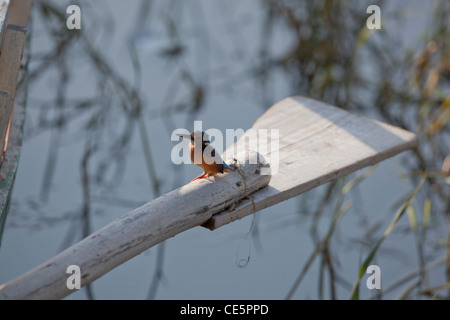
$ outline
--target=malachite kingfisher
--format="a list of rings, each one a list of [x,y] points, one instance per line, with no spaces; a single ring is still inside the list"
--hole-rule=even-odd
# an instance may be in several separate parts
[[[227,165],[217,153],[214,148],[210,143],[209,135],[202,131],[195,131],[188,134],[176,134],[179,136],[190,141],[189,144],[189,151],[191,162],[195,164],[204,170],[204,173],[191,181],[206,178],[215,175],[219,173],[230,172],[235,171],[228,165]]]

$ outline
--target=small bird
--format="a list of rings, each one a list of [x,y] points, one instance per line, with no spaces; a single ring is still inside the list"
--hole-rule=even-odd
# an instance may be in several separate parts
[[[229,166],[228,166],[216,152],[214,148],[210,143],[209,136],[205,132],[201,131],[196,131],[189,134],[176,134],[185,139],[190,140],[189,145],[189,151],[191,162],[195,164],[204,170],[204,173],[191,181],[194,181],[198,179],[202,179],[219,173],[230,172],[235,171]],[[197,164],[195,160],[197,160]]]

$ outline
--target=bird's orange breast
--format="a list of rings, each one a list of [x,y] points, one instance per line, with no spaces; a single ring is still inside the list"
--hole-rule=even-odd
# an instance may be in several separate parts
[[[221,166],[215,162],[210,161],[206,162],[205,163],[204,157],[204,153],[199,150],[198,150],[201,154],[201,163],[196,163],[194,157],[195,154],[194,149],[195,151],[194,145],[190,142],[189,149],[191,161],[191,162],[202,168],[205,172],[205,174],[209,175],[221,172]],[[213,162],[210,164],[208,163]]]

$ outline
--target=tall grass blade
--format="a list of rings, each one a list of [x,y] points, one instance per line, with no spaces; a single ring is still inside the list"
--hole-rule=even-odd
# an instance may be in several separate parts
[[[385,231],[383,235],[378,241],[367,257],[364,261],[359,271],[358,277],[353,287],[351,295],[351,300],[359,300],[359,287],[362,277],[367,269],[367,268],[373,259],[376,253],[384,240],[392,231],[397,224],[399,220],[405,212],[408,207],[409,207],[419,191],[425,181],[425,177],[423,177],[412,193],[408,196],[407,200],[403,203],[397,211],[392,221]]]
[[[425,200],[424,204],[423,217],[422,223],[422,227],[425,231],[428,228],[430,219],[431,205],[431,200],[429,197]]]
[[[314,251],[309,258],[287,295],[286,299],[290,300],[318,254],[322,254],[322,260],[319,278],[319,294],[323,285],[323,269],[327,260],[325,255],[329,253],[328,248],[328,244],[339,221],[343,214],[351,208],[351,202],[344,202],[345,195],[347,194],[363,180],[371,175],[375,170],[377,166],[375,165],[368,170],[359,175],[341,187],[340,193],[335,206],[332,220],[326,235],[321,241],[317,243]],[[317,220],[313,221],[313,226],[317,225]],[[346,176],[341,180],[344,184]],[[332,267],[329,262],[330,271]],[[317,211],[314,217],[318,216]],[[328,191],[326,195],[329,195]]]
[[[416,233],[418,228],[417,223],[417,216],[415,211],[414,206],[410,205],[407,208],[407,214],[409,221],[411,229],[414,233]]]

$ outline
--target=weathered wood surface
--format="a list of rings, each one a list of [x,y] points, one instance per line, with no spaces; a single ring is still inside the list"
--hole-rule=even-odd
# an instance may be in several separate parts
[[[26,83],[26,79],[23,83],[24,85],[16,95],[15,104],[11,121],[8,147],[0,167],[0,235],[2,235],[9,207],[9,202],[19,162],[22,144],[23,132],[23,128],[25,120]],[[0,92],[0,100],[5,97]],[[2,241],[1,236],[0,237],[0,246]]]
[[[11,118],[13,113],[16,88],[25,44],[28,19],[32,4],[32,0],[12,0],[9,5],[8,12],[4,25],[5,27],[2,33],[2,40],[0,44],[0,95],[4,96],[8,96],[8,99],[0,98],[0,151],[2,154],[6,151],[8,134],[11,123]]]
[[[33,270],[10,282],[0,286],[0,299],[60,299],[74,291],[67,289],[66,282],[69,275],[66,271],[69,265],[78,265],[81,270],[81,285],[83,286],[93,281],[110,270],[156,244],[185,230],[201,225],[213,215],[259,189],[265,187],[269,182],[271,176],[259,174],[261,168],[268,166],[261,161],[255,164],[257,157],[256,153],[252,152],[237,159],[239,171],[195,181],[160,197],[127,214],[79,242]]]
[[[251,199],[244,201],[233,209],[214,215],[204,226],[213,229],[251,214],[254,210],[258,211],[312,189],[320,185],[351,173],[357,170],[377,163],[415,146],[416,142],[415,134],[394,126],[350,113],[342,109],[311,99],[299,96],[284,99],[273,106],[255,122],[252,129],[275,129],[279,130],[279,166],[278,173],[271,158],[270,146],[266,149],[270,152],[259,151],[271,165],[273,173],[269,186],[253,194]],[[248,130],[236,144],[243,144],[247,136],[253,138]],[[233,146],[224,152],[232,154],[231,150]],[[270,145],[270,130],[268,143]],[[229,157],[224,155],[225,161]]]
[[[351,114],[341,109],[313,100],[301,97],[286,98],[272,107],[254,123],[253,129],[269,129],[269,140],[279,136],[279,150],[256,148],[270,164],[273,176],[261,174],[268,166],[244,166],[241,170],[247,179],[243,180],[238,171],[207,180],[200,180],[173,191],[131,212],[81,241],[43,264],[20,277],[0,286],[0,299],[51,299],[62,298],[72,292],[66,287],[67,267],[73,264],[80,266],[82,287],[93,281],[113,268],[165,239],[190,228],[200,225],[213,229],[287,199],[332,180],[378,162],[413,147],[417,140],[413,133],[376,121]],[[247,136],[261,144],[263,139],[251,136],[255,131],[248,130],[235,145],[241,147]],[[225,153],[224,158],[228,164],[233,156],[242,159],[243,154],[234,155],[231,146]],[[272,141],[266,140],[269,147]],[[236,149],[245,150],[245,146]],[[247,201],[246,194],[251,194]]]
[[[24,85],[20,93],[15,93],[19,75],[21,73],[22,57],[26,39],[27,24],[32,2],[31,0],[12,0],[9,4],[7,16],[3,16],[3,27],[0,37],[0,153],[0,235],[2,234],[8,211],[10,197],[19,161],[25,116],[25,109],[24,105],[26,88],[25,87],[26,81],[22,81]],[[4,7],[5,1],[0,0],[0,7]]]
[[[2,40],[2,39],[6,25],[6,20],[9,4],[9,0],[0,0],[0,47],[1,49]]]
[[[6,23],[8,25],[14,25],[23,28],[27,28],[32,5],[32,0],[10,0],[9,8]]]
[[[3,152],[5,144],[6,135],[12,114],[15,94],[18,76],[22,59],[22,54],[26,36],[25,32],[11,29],[7,26],[4,38],[5,45],[4,43],[0,57],[0,94],[3,96],[7,96],[7,99],[0,99],[0,126],[1,130],[0,143],[0,150]]]

